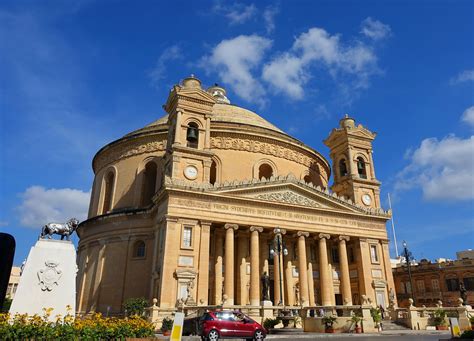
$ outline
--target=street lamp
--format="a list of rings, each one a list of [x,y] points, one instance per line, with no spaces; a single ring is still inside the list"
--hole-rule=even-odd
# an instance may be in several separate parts
[[[283,242],[282,234],[282,230],[279,228],[275,228],[274,231],[275,236],[273,243],[273,247],[270,251],[270,253],[274,258],[278,256],[278,261],[279,265],[278,267],[279,279],[280,295],[278,305],[283,305],[283,281],[281,268],[283,263],[283,255],[288,255],[288,251],[285,246]]]
[[[409,279],[410,283],[411,292],[413,301],[413,305],[416,305],[415,300],[415,289],[413,285],[412,277],[411,272],[411,265],[410,263],[413,258],[412,253],[408,250],[406,241],[403,241],[403,245],[404,251],[403,249],[403,254],[405,258],[407,266]]]

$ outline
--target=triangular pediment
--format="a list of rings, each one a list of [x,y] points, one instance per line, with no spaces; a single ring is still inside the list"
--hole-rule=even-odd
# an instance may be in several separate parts
[[[371,132],[364,128],[355,128],[357,129],[348,130],[348,135],[351,136],[355,136],[369,139],[371,140],[375,138],[376,134],[376,133]]]
[[[186,99],[202,101],[208,102],[211,104],[217,103],[214,97],[208,93],[204,91],[199,89],[192,88],[190,89],[180,89],[176,94],[180,97],[185,97]]]
[[[233,197],[247,198],[265,202],[278,203],[312,208],[327,209],[333,209],[351,212],[357,212],[356,207],[330,194],[316,188],[293,182],[276,183],[266,182],[268,183],[250,184],[247,186],[230,189],[224,189],[215,191]]]

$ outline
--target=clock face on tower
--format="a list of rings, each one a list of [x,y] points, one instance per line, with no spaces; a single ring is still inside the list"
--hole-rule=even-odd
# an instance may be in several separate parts
[[[370,195],[369,194],[365,194],[363,195],[362,196],[362,202],[367,206],[369,206],[371,204],[372,200]]]
[[[187,166],[184,171],[184,174],[187,179],[192,180],[196,179],[198,175],[198,171],[196,167],[192,166]]]

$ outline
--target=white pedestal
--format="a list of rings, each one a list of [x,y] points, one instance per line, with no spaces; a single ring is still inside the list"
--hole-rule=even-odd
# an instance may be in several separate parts
[[[68,304],[71,308],[70,314],[75,315],[76,275],[77,271],[75,247],[72,242],[67,241],[41,239],[36,242],[35,246],[31,248],[22,273],[17,290],[10,309],[11,314],[19,313],[32,315],[36,314],[43,315],[43,308],[53,308],[51,315],[51,320],[55,320],[55,316],[59,314],[64,317],[68,312],[66,308]]]

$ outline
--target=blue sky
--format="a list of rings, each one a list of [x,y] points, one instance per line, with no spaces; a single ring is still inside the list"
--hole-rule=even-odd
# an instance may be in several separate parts
[[[328,149],[321,143],[345,112],[378,134],[374,144],[376,175],[382,183],[383,206],[388,208],[387,193],[391,192],[399,245],[404,238],[417,258],[455,258],[456,251],[474,247],[474,5],[472,1],[237,1],[140,1],[2,1],[0,5],[0,148],[0,230],[13,234],[17,242],[15,263],[20,264],[34,243],[44,222],[72,217],[85,219],[93,177],[91,159],[101,146],[160,117],[170,87],[193,72],[206,85],[217,83],[227,88],[230,102],[252,110],[328,157]]]

